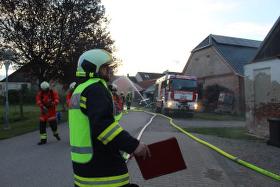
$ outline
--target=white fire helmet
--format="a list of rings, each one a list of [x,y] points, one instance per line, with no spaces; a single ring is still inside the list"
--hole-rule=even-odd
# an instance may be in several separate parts
[[[40,84],[40,88],[43,90],[45,90],[49,89],[50,86],[48,82],[44,81]]]
[[[77,68],[76,76],[79,77],[86,77],[88,73],[89,78],[90,77],[92,77],[97,73],[98,73],[101,66],[105,64],[111,65],[115,64],[113,63],[113,59],[110,53],[105,50],[101,49],[91,49],[91,50],[84,52],[79,58]],[[94,68],[95,70],[96,71],[92,72]]]
[[[72,82],[69,86],[69,89],[73,90],[75,88],[76,82]]]

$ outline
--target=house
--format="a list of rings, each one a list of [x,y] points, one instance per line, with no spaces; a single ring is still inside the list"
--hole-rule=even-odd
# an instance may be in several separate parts
[[[144,97],[147,98],[148,98],[152,99],[153,97],[154,92],[155,88],[155,83],[157,79],[149,79],[151,80],[147,80],[140,82],[139,83],[139,87],[140,85],[143,89],[143,93],[142,91]]]
[[[241,113],[245,111],[244,79],[244,73],[243,66],[251,61],[255,55],[261,42],[259,41],[224,36],[214,35],[210,34],[209,36],[205,38],[202,42],[193,49],[189,58],[183,70],[183,75],[191,75],[196,76],[201,87],[204,89],[208,86],[217,84],[228,89],[233,92],[234,96],[234,103],[232,109],[233,112],[237,113]]]
[[[134,76],[129,76],[129,74],[126,76],[114,76],[113,79],[112,83],[116,85],[117,85],[119,93],[124,92],[122,93],[127,94],[129,92],[133,92],[133,97],[135,100],[139,100],[150,96],[153,92],[154,88],[154,84],[157,78],[161,77],[162,76],[167,73],[172,73],[174,72],[169,72],[167,71],[162,74],[160,73],[139,72]]]
[[[245,80],[246,112],[246,125],[249,131],[257,135],[265,137],[269,135],[269,127],[267,119],[271,117],[276,117],[280,118],[280,46],[280,16],[262,43],[255,57],[250,64],[245,66]]]
[[[31,79],[31,77],[29,73],[29,67],[30,66],[26,65],[20,68],[19,69],[8,76],[8,89],[11,90],[19,90],[23,88],[21,87],[25,87],[31,90],[32,82],[36,80]],[[5,78],[0,81],[0,95],[4,95],[4,94],[6,90],[6,78]]]
[[[21,87],[25,87],[32,90],[36,92],[39,88],[39,81],[36,77],[32,76],[31,71],[32,68],[31,65],[27,64],[18,69],[8,76],[8,89],[11,90],[19,90],[23,88]],[[50,81],[50,85],[56,90],[57,90],[59,94],[64,96],[65,94],[65,88],[64,90],[65,85],[62,85],[60,82],[56,81]],[[2,95],[4,94],[6,90],[5,85],[6,78],[0,81],[0,95]],[[67,86],[66,90],[68,88],[68,84]]]
[[[122,93],[122,91],[125,95],[129,92],[133,92],[134,93],[133,95],[137,94],[137,93],[142,91],[143,90],[141,86],[140,86],[135,82],[135,77],[128,76],[130,77],[124,76],[114,76],[112,80],[112,84],[115,84],[117,87],[118,93]]]

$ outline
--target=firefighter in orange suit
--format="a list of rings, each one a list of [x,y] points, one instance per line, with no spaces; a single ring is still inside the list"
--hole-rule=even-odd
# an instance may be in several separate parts
[[[115,106],[115,115],[119,115],[122,111],[122,102],[121,98],[117,93],[117,86],[113,84],[112,87],[112,91],[111,89],[112,94],[112,98]]]
[[[76,85],[76,82],[72,82],[69,86],[69,91],[67,93],[66,98],[66,102],[68,109],[69,107],[69,106],[71,98],[72,95]]]
[[[40,86],[41,90],[37,93],[36,99],[36,103],[40,108],[41,113],[40,116],[40,142],[37,144],[40,145],[46,144],[47,140],[46,126],[48,122],[53,132],[53,136],[58,140],[60,140],[59,134],[58,134],[57,130],[56,109],[57,104],[58,106],[59,100],[58,93],[50,88],[49,83],[45,81],[40,84]]]

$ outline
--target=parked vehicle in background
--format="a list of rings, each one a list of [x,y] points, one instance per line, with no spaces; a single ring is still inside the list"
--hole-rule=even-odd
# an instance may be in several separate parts
[[[197,78],[194,76],[178,75],[174,75],[170,74],[162,77],[156,80],[155,87],[154,99],[156,103],[156,112],[161,112],[166,114],[178,112],[194,115],[192,114],[197,110],[198,106],[197,102],[198,98]]]

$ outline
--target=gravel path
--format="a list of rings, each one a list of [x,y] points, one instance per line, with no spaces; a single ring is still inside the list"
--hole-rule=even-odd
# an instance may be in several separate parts
[[[269,146],[264,141],[258,140],[241,140],[222,138],[214,136],[197,134],[193,133],[192,134],[212,144],[233,155],[238,157],[243,160],[251,163],[262,168],[277,174],[280,174],[280,148]],[[280,183],[275,181],[274,180],[257,173],[245,167],[239,165],[228,159],[227,159],[216,152],[212,150],[211,152],[225,171],[230,178],[234,184],[234,186],[261,186],[259,187],[268,186],[280,186]],[[225,127],[242,127],[242,121],[209,121],[203,120],[175,119],[174,122],[181,127],[194,127],[194,125],[201,127]],[[158,116],[157,121],[161,121]],[[212,149],[205,147],[205,149]],[[200,123],[202,120],[203,124]]]
[[[203,139],[234,155],[244,160],[263,168],[276,173],[280,174],[280,148],[272,146],[267,145],[264,140],[243,140],[231,139],[223,138],[215,136],[198,134],[194,134]],[[179,125],[181,127],[240,127],[245,127],[245,121],[212,121],[200,120],[178,119],[174,119],[175,124]]]
[[[195,134],[196,136],[201,138],[201,139],[205,140],[231,154],[238,157],[243,160],[251,163],[268,170],[272,172],[280,174],[280,148],[272,146],[267,145],[264,141],[242,140],[230,139],[207,135]]]

